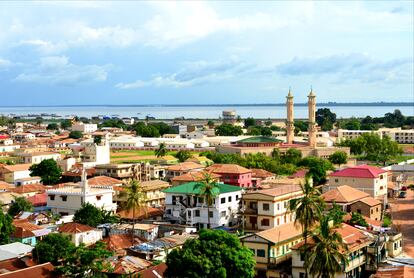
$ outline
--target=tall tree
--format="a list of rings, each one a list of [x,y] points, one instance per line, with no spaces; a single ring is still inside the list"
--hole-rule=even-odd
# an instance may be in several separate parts
[[[69,237],[62,234],[56,233],[51,233],[43,237],[43,239],[36,244],[35,248],[32,252],[34,259],[39,263],[51,262],[52,264],[56,265],[63,259],[67,258],[70,253],[72,253],[75,248],[74,244],[70,241]]]
[[[168,267],[166,277],[186,277],[203,278],[207,277],[224,278],[238,277],[241,278],[252,278],[255,274],[255,263],[252,252],[246,247],[242,245],[236,236],[221,230],[208,230],[202,229],[199,233],[199,238],[187,240],[181,249],[174,249],[168,254],[166,263]]]
[[[96,227],[97,225],[102,224],[102,217],[101,210],[93,205],[89,203],[86,203],[82,204],[81,208],[76,211],[74,215],[73,221],[82,224],[87,225],[92,227]]]
[[[83,137],[83,133],[80,131],[71,131],[69,134],[69,138],[75,139],[79,139]]]
[[[312,241],[312,244],[306,248],[308,260],[305,263],[305,267],[313,277],[317,277],[326,278],[335,277],[335,274],[342,271],[342,265],[347,265],[347,259],[344,253],[347,251],[347,246],[344,242],[340,234],[329,224],[330,218],[328,217],[322,217],[317,228],[316,228],[311,237]]]
[[[333,125],[336,121],[336,114],[332,112],[331,112],[329,108],[321,108],[316,111],[316,121],[318,125],[322,127],[322,130],[327,131],[331,130],[333,127]]]
[[[215,129],[215,134],[219,136],[238,136],[243,134],[243,131],[241,127],[239,126],[234,126],[231,124],[221,124],[223,125],[216,126]]]
[[[174,156],[180,161],[178,162],[183,162],[192,157],[192,155],[190,151],[186,150],[182,150],[178,151]]]
[[[338,166],[339,169],[340,167],[340,165],[343,164],[347,163],[348,157],[347,153],[346,153],[342,151],[337,151],[335,152],[329,156],[329,161],[334,164],[337,164]]]
[[[55,184],[61,179],[62,171],[55,160],[53,159],[48,159],[44,160],[38,164],[34,164],[28,169],[31,171],[30,176],[39,176],[41,177],[41,181],[46,185]]]
[[[244,127],[247,128],[252,127],[250,126],[255,126],[256,124],[256,120],[253,118],[249,117],[245,119],[244,122]]]
[[[32,211],[33,209],[33,205],[24,197],[15,197],[14,201],[12,203],[9,208],[8,213],[10,215],[13,217],[23,211]]]
[[[13,221],[11,216],[8,214],[4,214],[2,210],[0,210],[0,244],[6,244],[10,242],[10,236],[13,232],[14,228],[12,224]]]
[[[220,193],[219,191],[219,187],[217,183],[212,177],[209,173],[205,173],[203,179],[195,185],[195,189],[199,189],[200,191],[200,195],[203,196],[207,205],[207,211],[208,217],[207,215],[208,223],[208,228],[210,228],[210,208],[213,204],[215,197]]]
[[[319,190],[312,185],[310,179],[306,179],[305,183],[301,185],[301,189],[303,196],[295,199],[290,200],[289,205],[289,210],[291,213],[295,213],[295,223],[301,225],[302,227],[305,244],[304,245],[306,250],[307,246],[307,238],[309,234],[310,230],[315,223],[321,219],[324,206],[324,201]],[[305,252],[305,261],[306,263],[309,257]],[[306,267],[306,277],[309,275]]]
[[[158,147],[159,148],[155,150],[155,154],[157,158],[162,157],[163,157],[167,154],[168,150],[167,151],[166,144],[164,143],[160,143]]]
[[[134,244],[134,231],[136,220],[136,209],[140,210],[142,209],[147,210],[146,201],[146,196],[145,191],[144,193],[142,187],[140,184],[137,180],[132,180],[129,184],[129,185],[125,187],[126,201],[126,209],[129,211],[133,210],[132,211],[133,217],[131,233],[131,243]]]

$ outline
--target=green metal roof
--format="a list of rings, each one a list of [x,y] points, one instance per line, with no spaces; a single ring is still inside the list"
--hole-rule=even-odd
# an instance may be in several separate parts
[[[199,183],[197,182],[188,182],[190,183],[186,183],[168,188],[162,191],[165,193],[175,193],[188,194],[192,194],[196,195],[200,194],[200,188],[195,188],[195,186]],[[220,194],[222,193],[226,193],[238,191],[241,191],[241,188],[237,186],[229,185],[227,184],[217,183],[218,188],[220,192]]]
[[[239,143],[278,143],[283,141],[272,137],[258,136],[254,137],[251,137],[237,141]]]

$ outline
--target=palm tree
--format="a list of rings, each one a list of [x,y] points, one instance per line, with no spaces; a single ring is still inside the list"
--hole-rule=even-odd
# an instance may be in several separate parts
[[[348,261],[344,254],[348,249],[341,236],[334,228],[336,227],[330,225],[330,217],[326,216],[320,220],[320,224],[315,230],[311,237],[312,241],[312,245],[308,249],[309,254],[308,258],[309,258],[308,262],[305,262],[305,268],[315,277],[328,278],[335,277],[335,273],[342,271],[342,266],[346,265]]]
[[[167,154],[167,150],[166,145],[165,143],[160,143],[160,144],[157,150],[155,150],[155,154],[157,158],[162,157],[163,157]]]
[[[194,186],[194,189],[199,189],[200,191],[200,195],[204,197],[207,204],[207,208],[208,228],[210,228],[210,208],[213,204],[213,202],[215,198],[220,192],[218,183],[215,181],[209,173],[205,173],[203,179]]]
[[[131,233],[131,238],[132,246],[134,243],[134,229],[136,221],[135,216],[136,209],[141,210],[142,207],[145,213],[146,213],[147,209],[146,202],[146,194],[143,192],[142,187],[138,181],[136,180],[132,180],[129,185],[125,187],[126,200],[126,204],[125,206],[128,212],[132,210],[132,215],[133,221]]]
[[[301,183],[301,188],[303,196],[295,199],[290,200],[288,209],[291,213],[295,213],[295,224],[299,223],[302,227],[304,240],[305,241],[304,248],[307,249],[307,238],[309,234],[309,230],[321,217],[324,206],[324,202],[322,197],[320,191],[311,184],[311,179],[312,178],[308,177],[303,185]],[[305,277],[308,277],[308,272],[306,267],[305,270]],[[305,252],[305,263],[307,260],[307,256]]]

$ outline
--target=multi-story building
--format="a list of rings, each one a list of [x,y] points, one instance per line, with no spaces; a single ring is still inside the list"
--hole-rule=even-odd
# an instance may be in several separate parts
[[[222,112],[223,123],[228,124],[235,124],[237,122],[237,118],[236,111],[232,110],[227,110]]]
[[[180,176],[184,174],[190,173],[199,172],[204,170],[205,166],[194,162],[185,162],[170,166],[166,168],[166,178],[169,179]]]
[[[378,200],[370,197],[369,193],[363,192],[346,185],[342,185],[332,189],[322,194],[322,196],[330,208],[334,203],[342,207],[344,212],[357,212],[365,216],[374,220],[381,220],[382,210],[382,203]]]
[[[52,159],[56,161],[60,160],[62,156],[58,153],[50,152],[33,152],[29,153],[23,152],[18,152],[14,154],[21,159],[23,163],[30,164],[37,164],[43,161],[43,160]]]
[[[275,188],[244,193],[242,197],[243,201],[242,208],[244,230],[264,230],[276,227],[288,223],[292,222],[294,218],[294,214],[288,211],[288,204],[290,200],[297,198],[303,195],[300,185],[279,185]]]
[[[95,166],[96,171],[96,175],[102,175],[112,177],[121,180],[126,183],[134,179],[140,181],[148,181],[152,179],[151,172],[152,166],[148,163],[121,164],[115,164],[112,163],[108,164],[104,164]]]
[[[96,131],[98,129],[97,124],[88,124],[80,122],[76,122],[78,123],[74,123],[71,128],[73,132],[74,131],[79,131],[85,133],[92,133]]]
[[[165,196],[165,217],[179,223],[201,228],[207,228],[210,221],[210,228],[213,228],[223,226],[230,226],[235,225],[239,222],[238,218],[239,204],[241,198],[242,188],[226,184],[217,183],[217,194],[213,201],[213,205],[207,207],[206,198],[201,195],[201,191],[196,182],[188,183],[174,186],[164,190]]]
[[[30,171],[29,169],[32,164],[17,164],[15,165],[0,165],[0,180],[2,180],[8,183],[14,183],[16,180],[30,177]]]
[[[372,197],[378,199],[382,199],[387,196],[388,173],[387,171],[377,167],[366,165],[362,165],[358,166],[352,167],[337,171],[331,174],[329,179],[329,183],[324,187],[324,191],[327,191],[339,187],[337,186],[347,185],[351,187],[367,193]]]
[[[253,257],[256,262],[257,277],[284,277],[283,274],[287,274],[282,269],[277,267],[282,263],[288,261],[291,257],[291,247],[301,242],[303,238],[301,226],[294,223],[293,221],[273,228],[245,236],[240,239],[243,245],[249,248],[254,253]]]
[[[34,134],[30,133],[18,132],[20,133],[15,133],[11,135],[11,137],[14,141],[21,142],[26,142],[34,140],[37,137]]]
[[[389,133],[391,138],[392,139],[401,144],[413,144],[414,142],[414,129],[409,129],[411,130],[397,130]]]
[[[73,151],[74,155],[79,157],[83,163],[85,163],[91,166],[110,163],[110,148],[108,140],[102,139],[100,143],[95,143],[93,139],[83,140],[80,144],[73,144],[69,146]]]
[[[90,187],[88,183],[85,170],[83,170],[81,184],[66,184],[65,186],[52,189],[46,190],[47,196],[47,205],[55,214],[66,215],[74,214],[84,203],[89,203],[99,208],[102,208],[108,211],[116,211],[117,206],[115,202],[113,202],[113,196],[114,192],[112,186],[98,186]]]
[[[205,169],[209,172],[220,175],[222,182],[233,185],[245,188],[249,188],[252,187],[252,171],[249,169],[243,167],[236,164],[214,164]]]
[[[165,195],[163,190],[170,187],[170,183],[160,180],[152,180],[150,181],[144,181],[140,183],[141,188],[143,193],[145,193],[145,202],[148,207],[159,207],[164,205]],[[119,187],[115,189],[116,193],[114,200],[122,206],[126,201],[127,196],[124,193],[124,187]]]
[[[369,130],[350,130],[338,129],[338,140],[350,139],[354,139],[365,133],[373,133],[378,134],[381,138],[384,136],[389,136],[393,140],[401,144],[410,144],[414,143],[414,129],[410,129],[404,130],[400,128],[381,128],[375,131]]]
[[[111,139],[110,142],[110,148],[113,149],[127,149],[140,148],[144,147],[144,143],[143,142],[138,139],[140,138],[134,137],[129,136],[127,137],[116,137]]]

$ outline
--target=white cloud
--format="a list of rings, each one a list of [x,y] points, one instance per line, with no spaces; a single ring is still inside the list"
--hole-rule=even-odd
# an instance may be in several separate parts
[[[14,65],[11,61],[4,59],[0,58],[0,70],[7,70]]]
[[[26,72],[19,74],[14,80],[18,82],[24,82],[37,83],[49,85],[74,85],[79,83],[98,82],[106,81],[111,66],[109,65],[100,66],[96,65],[77,65],[70,63],[68,58],[64,56],[51,56],[41,58],[37,65]]]
[[[145,87],[168,87],[177,88],[186,87],[230,79],[250,71],[252,71],[255,66],[233,57],[233,58],[227,60],[213,61],[201,61],[185,63],[181,69],[175,73],[164,75],[157,75],[149,80],[139,80],[129,83],[119,83],[114,87],[121,89],[133,89]]]

